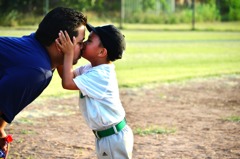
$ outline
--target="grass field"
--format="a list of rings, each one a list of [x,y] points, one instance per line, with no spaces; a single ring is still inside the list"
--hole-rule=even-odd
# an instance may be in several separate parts
[[[164,82],[179,81],[193,78],[217,76],[228,74],[240,74],[240,32],[228,31],[189,31],[185,30],[181,31],[167,31],[151,29],[145,29],[135,30],[131,28],[130,30],[124,30],[122,31],[125,35],[127,43],[127,49],[124,54],[123,59],[115,62],[120,87],[136,87],[148,84],[159,83]],[[61,81],[58,76],[55,75],[52,82],[42,95],[42,97],[56,96],[60,96],[68,94],[71,94],[71,91],[66,91],[61,88]],[[0,36],[19,36],[27,34],[34,31],[34,29],[23,30],[13,29],[0,29]],[[78,64],[79,66],[88,62],[81,58]]]
[[[240,33],[236,32],[192,32],[188,31],[176,32],[178,31],[170,32],[142,31],[123,31],[126,35],[127,39],[128,48],[123,60],[116,62],[119,81],[121,86],[133,86],[145,84],[147,83],[173,81],[191,78],[227,74],[235,74],[240,72]]]

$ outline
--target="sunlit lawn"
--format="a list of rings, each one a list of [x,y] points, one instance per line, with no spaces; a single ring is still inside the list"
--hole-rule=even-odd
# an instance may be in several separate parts
[[[133,30],[131,29],[122,31],[125,35],[127,43],[127,48],[122,59],[115,62],[120,87],[133,87],[145,85],[153,83],[157,83],[173,81],[180,81],[192,78],[219,76],[225,74],[240,74],[240,32],[228,31],[165,31],[152,29],[148,30],[147,29]],[[61,81],[59,77],[55,75],[49,87],[43,92],[42,97],[57,96],[55,97],[69,94],[73,91],[64,91],[61,87]],[[9,36],[19,36],[27,34],[35,30],[33,29],[26,30],[6,29],[0,29],[0,35]],[[87,63],[85,59],[80,59],[78,65],[81,65]]]
[[[179,32],[175,31],[170,32],[152,31],[124,31],[127,39],[127,50],[123,60],[116,62],[118,70],[117,69],[120,85],[128,86],[140,85],[152,82],[160,82],[173,81],[197,77],[201,77],[225,74],[234,74],[240,72],[240,32],[193,32],[187,31]]]

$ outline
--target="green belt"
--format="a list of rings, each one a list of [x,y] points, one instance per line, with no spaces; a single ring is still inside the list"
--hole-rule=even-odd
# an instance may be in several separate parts
[[[116,134],[124,128],[127,123],[125,117],[121,122],[114,126],[108,129],[100,131],[97,131],[93,130],[93,132],[96,137],[97,138],[99,139],[105,137],[115,134]]]

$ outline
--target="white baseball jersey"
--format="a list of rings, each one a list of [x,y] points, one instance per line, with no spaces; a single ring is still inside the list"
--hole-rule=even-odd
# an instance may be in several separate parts
[[[125,112],[122,106],[119,96],[119,91],[117,79],[116,77],[115,66],[114,64],[104,64],[93,67],[89,64],[88,65],[82,66],[74,70],[75,76],[74,81],[77,86],[80,90],[81,93],[80,98],[80,108],[87,123],[89,127],[93,130],[103,130],[109,128],[111,125],[116,124],[123,120],[125,116]]]

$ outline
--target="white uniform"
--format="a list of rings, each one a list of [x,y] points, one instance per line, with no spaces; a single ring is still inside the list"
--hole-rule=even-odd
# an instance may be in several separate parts
[[[93,130],[99,131],[107,129],[120,122],[125,118],[125,112],[123,108],[119,97],[119,93],[118,84],[116,76],[115,68],[114,64],[104,64],[97,66],[93,67],[89,64],[78,68],[74,71],[75,75],[74,81],[81,92],[80,99],[80,108],[87,123],[89,127]],[[96,149],[98,158],[105,159],[123,159],[132,157],[133,143],[133,134],[131,129],[127,124],[119,133],[99,139],[96,138]]]

